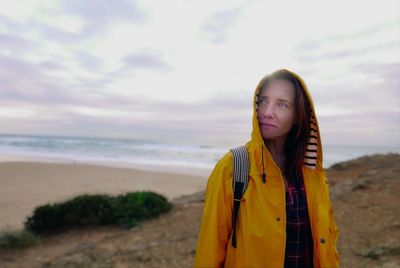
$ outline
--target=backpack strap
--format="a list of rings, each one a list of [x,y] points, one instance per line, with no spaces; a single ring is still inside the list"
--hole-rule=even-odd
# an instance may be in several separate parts
[[[240,205],[240,201],[244,194],[247,188],[248,183],[249,167],[249,158],[247,150],[245,146],[241,146],[236,148],[231,149],[233,156],[233,190],[234,194],[233,213],[232,224],[233,222],[232,231],[232,245],[235,249],[237,247],[236,234],[236,224]]]

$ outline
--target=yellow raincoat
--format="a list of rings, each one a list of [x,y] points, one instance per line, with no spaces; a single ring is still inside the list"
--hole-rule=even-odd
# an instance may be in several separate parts
[[[275,163],[264,142],[260,132],[256,109],[256,97],[264,80],[263,78],[257,87],[254,95],[253,124],[251,139],[246,145],[249,155],[250,166],[248,187],[241,201],[236,229],[237,243],[237,248],[232,247],[231,242],[233,199],[232,179],[233,173],[233,157],[231,152],[226,153],[217,163],[209,178],[206,191],[205,203],[197,246],[194,267],[284,267],[286,235],[286,201],[284,180],[279,168]],[[339,257],[336,246],[339,232],[334,217],[329,194],[329,187],[325,172],[322,165],[322,151],[320,135],[311,97],[306,85],[300,77],[292,73],[300,82],[312,107],[312,134],[315,134],[316,138],[311,138],[307,148],[314,145],[316,159],[312,160],[305,159],[305,162],[310,161],[309,165],[303,165],[303,175],[307,198],[307,202],[312,232],[314,249],[314,267],[339,267]],[[264,165],[267,176],[267,181],[264,185],[261,176]],[[264,163],[262,163],[262,150],[264,150]]]

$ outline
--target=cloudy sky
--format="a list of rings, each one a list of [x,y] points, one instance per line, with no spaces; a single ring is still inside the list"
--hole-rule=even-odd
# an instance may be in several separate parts
[[[132,138],[203,144],[239,144],[248,140],[251,132],[252,100],[255,86],[264,75],[282,67],[295,71],[307,82],[313,96],[324,144],[343,144],[400,146],[400,1],[300,1],[170,0],[166,1],[140,0],[60,0],[3,1],[0,11],[0,133],[103,137]]]

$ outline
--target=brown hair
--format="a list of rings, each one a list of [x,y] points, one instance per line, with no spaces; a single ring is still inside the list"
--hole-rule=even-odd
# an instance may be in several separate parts
[[[285,162],[284,171],[286,175],[286,179],[289,181],[298,180],[302,179],[302,167],[306,150],[307,143],[310,135],[310,127],[311,107],[305,93],[304,89],[298,79],[285,69],[280,69],[265,77],[263,84],[260,90],[263,90],[271,80],[285,80],[290,82],[294,86],[295,94],[295,122],[286,139],[284,148],[285,158]]]

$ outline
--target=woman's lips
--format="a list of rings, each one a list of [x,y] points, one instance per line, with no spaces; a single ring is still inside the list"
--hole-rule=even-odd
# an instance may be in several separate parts
[[[261,126],[269,128],[276,128],[276,125],[269,123],[260,123],[260,127]]]

